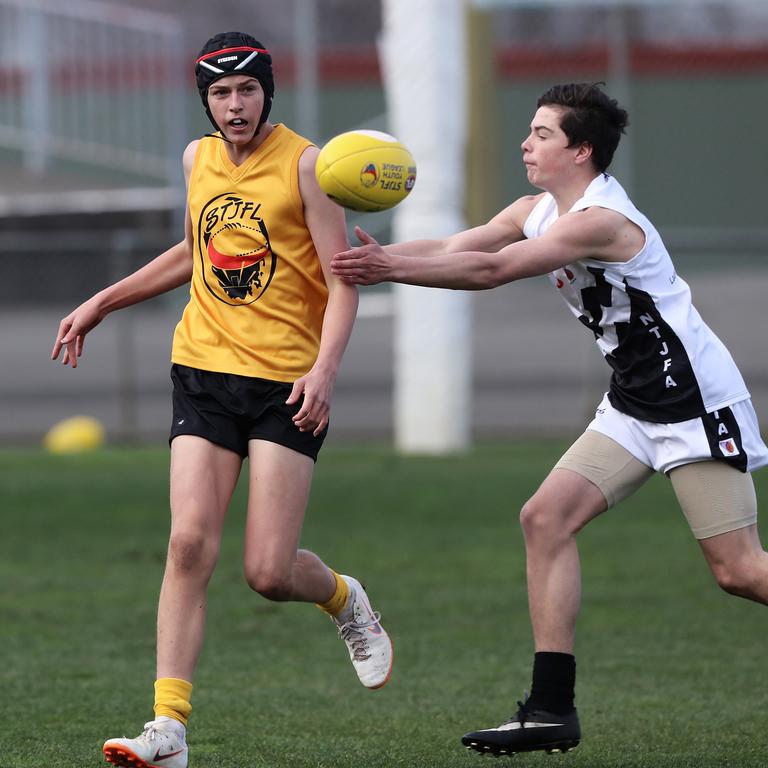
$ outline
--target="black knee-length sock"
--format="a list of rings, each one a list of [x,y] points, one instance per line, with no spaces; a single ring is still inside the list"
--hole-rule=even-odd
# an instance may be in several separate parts
[[[528,702],[528,709],[538,709],[558,714],[565,714],[570,712],[574,709],[575,687],[575,657],[570,654],[555,652],[536,652],[534,659],[531,693]]]

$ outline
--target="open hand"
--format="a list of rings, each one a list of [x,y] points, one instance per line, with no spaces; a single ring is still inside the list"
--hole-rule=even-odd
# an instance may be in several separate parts
[[[92,298],[81,305],[66,317],[61,320],[51,355],[51,360],[56,360],[63,347],[64,351],[61,363],[76,369],[78,358],[82,355],[85,335],[97,325],[102,320],[104,316]]]
[[[334,274],[346,282],[363,285],[373,285],[389,279],[391,274],[392,258],[371,235],[359,227],[355,227],[355,233],[362,245],[336,254],[331,261],[331,268]]]

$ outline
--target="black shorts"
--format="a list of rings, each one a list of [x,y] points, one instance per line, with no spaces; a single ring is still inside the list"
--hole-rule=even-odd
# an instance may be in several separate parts
[[[302,399],[292,405],[285,405],[293,384],[233,374],[206,371],[181,365],[173,364],[171,369],[173,418],[169,441],[180,435],[195,435],[247,457],[249,439],[260,439],[279,444],[311,457],[315,461],[327,433],[327,426],[317,438],[311,431],[301,432],[291,419],[300,410]]]

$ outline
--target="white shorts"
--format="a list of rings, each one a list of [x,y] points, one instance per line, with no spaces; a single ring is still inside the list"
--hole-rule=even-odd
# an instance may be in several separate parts
[[[715,459],[721,460],[743,472],[751,472],[768,465],[768,449],[761,437],[756,415],[750,399],[743,400],[698,418],[676,423],[656,423],[639,420],[615,409],[611,404],[606,393],[596,411],[595,419],[586,428],[604,434],[622,446],[641,462],[658,472],[665,473],[684,464]]]

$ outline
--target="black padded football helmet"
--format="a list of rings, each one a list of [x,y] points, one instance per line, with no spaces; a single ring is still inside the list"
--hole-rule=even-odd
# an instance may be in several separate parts
[[[257,132],[267,119],[270,111],[274,94],[274,81],[272,69],[272,60],[268,50],[260,42],[250,35],[239,32],[227,32],[217,34],[208,41],[198,55],[195,65],[195,72],[198,89],[207,115],[216,129],[221,130],[214,120],[208,104],[208,87],[217,80],[232,74],[247,74],[257,79],[261,85],[265,95],[264,105],[257,128]]]

